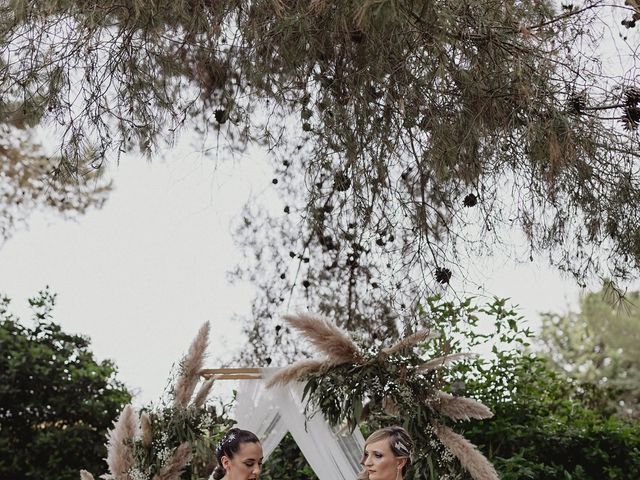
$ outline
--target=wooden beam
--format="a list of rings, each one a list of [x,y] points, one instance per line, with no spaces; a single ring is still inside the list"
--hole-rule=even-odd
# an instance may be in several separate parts
[[[204,369],[200,371],[200,375],[227,374],[238,374],[242,373],[251,374],[261,374],[261,368],[249,367],[251,368],[222,368]]]
[[[215,380],[251,380],[260,379],[263,377],[259,375],[241,374],[218,374],[214,375],[209,376],[205,375],[206,378],[212,378]]]
[[[216,380],[234,380],[257,379],[262,379],[262,372],[260,368],[250,367],[248,368],[224,368],[204,369],[200,371],[200,375],[208,379],[212,378]]]

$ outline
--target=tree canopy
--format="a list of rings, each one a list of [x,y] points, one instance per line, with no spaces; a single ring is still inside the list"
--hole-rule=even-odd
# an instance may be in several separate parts
[[[117,380],[115,366],[109,361],[96,362],[89,348],[90,344],[88,338],[63,332],[59,325],[50,320],[55,301],[55,295],[46,290],[30,300],[34,321],[32,328],[24,325],[9,310],[10,300],[3,296],[0,303],[0,478],[46,478],[58,480],[77,479],[80,468],[100,467],[106,454],[104,439],[108,429],[124,404],[132,398],[122,383]]]
[[[111,189],[111,183],[101,177],[101,172],[91,169],[79,172],[75,175],[62,175],[56,173],[59,159],[45,154],[41,145],[35,143],[33,134],[28,127],[18,122],[18,124],[0,124],[0,245],[11,236],[14,231],[27,223],[31,214],[38,210],[52,211],[67,217],[73,217],[83,214],[90,208],[100,208],[104,203]]]
[[[306,224],[302,247],[321,231],[324,245],[342,246],[350,224],[359,245],[395,240],[395,255],[404,259],[403,272],[419,270],[447,282],[462,251],[481,249],[506,239],[501,227],[518,226],[527,238],[528,255],[544,251],[557,265],[581,278],[597,272],[621,279],[636,275],[640,254],[640,223],[633,205],[638,201],[636,130],[640,117],[640,92],[635,84],[632,61],[622,57],[623,71],[607,72],[593,47],[605,28],[600,20],[616,7],[596,0],[556,7],[552,1],[313,0],[268,0],[80,2],[33,0],[8,2],[0,15],[2,115],[57,126],[61,136],[58,172],[82,173],[88,167],[99,168],[110,154],[137,148],[148,153],[162,140],[170,141],[183,124],[215,134],[218,145],[239,151],[254,143],[265,145],[282,164],[282,176],[291,175],[291,187],[306,194],[297,200]],[[634,8],[620,5],[626,27],[632,27]],[[332,220],[318,218],[317,209],[333,209]]]
[[[588,293],[580,298],[579,311],[562,313],[545,313],[542,318],[541,342],[547,355],[554,366],[576,381],[587,384],[594,384],[609,391],[609,407],[623,416],[635,418],[640,417],[640,337],[640,315],[638,304],[640,292],[627,292],[625,304],[616,304],[607,296],[608,290],[606,286],[601,291]]]
[[[519,342],[534,342],[532,334],[523,330],[512,313],[506,308],[501,329],[496,321],[496,334],[500,332],[503,338],[502,345],[494,359],[488,362],[477,362],[469,366],[463,365],[457,375],[466,394],[472,394],[492,409],[495,415],[489,421],[471,424],[465,434],[469,439],[491,451],[491,457],[503,480],[569,478],[596,480],[601,478],[632,479],[640,466],[640,423],[613,416],[606,402],[607,393],[599,384],[588,390],[565,373],[554,371],[543,356],[524,352]]]

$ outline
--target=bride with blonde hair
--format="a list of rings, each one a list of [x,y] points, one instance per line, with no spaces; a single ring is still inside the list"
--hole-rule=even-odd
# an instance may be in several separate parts
[[[370,435],[365,442],[364,453],[360,463],[363,465],[363,469],[358,476],[358,480],[402,480],[407,468],[411,461],[413,449],[413,441],[408,433],[404,428],[397,426],[391,426],[377,430]]]

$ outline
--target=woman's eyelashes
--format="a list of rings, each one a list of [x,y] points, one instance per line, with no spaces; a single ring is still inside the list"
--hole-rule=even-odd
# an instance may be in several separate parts
[[[376,458],[382,458],[383,455],[382,454],[378,452],[374,452],[373,455]],[[364,458],[366,459],[369,455],[369,453],[367,452],[364,453]]]

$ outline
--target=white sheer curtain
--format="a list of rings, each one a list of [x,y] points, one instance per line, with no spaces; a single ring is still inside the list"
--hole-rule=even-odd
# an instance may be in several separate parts
[[[274,450],[287,432],[290,432],[309,464],[320,480],[355,480],[360,467],[359,463],[364,444],[364,439],[358,428],[352,433],[343,430],[337,431],[331,427],[320,412],[315,412],[308,420],[304,414],[304,404],[301,399],[302,395],[302,384],[295,382],[285,386],[266,388],[265,383],[277,369],[263,369],[263,379],[241,381],[238,391],[235,415],[239,427],[252,431],[261,439],[266,459]]]

